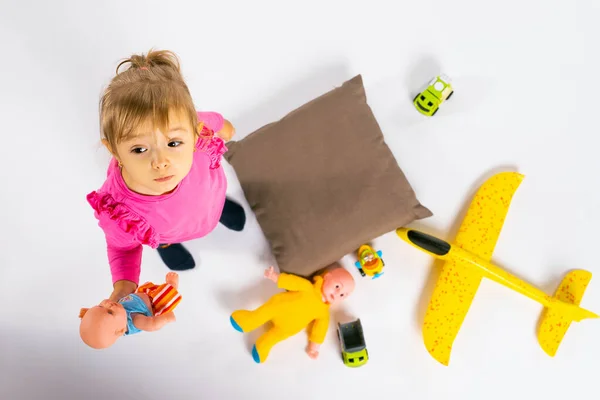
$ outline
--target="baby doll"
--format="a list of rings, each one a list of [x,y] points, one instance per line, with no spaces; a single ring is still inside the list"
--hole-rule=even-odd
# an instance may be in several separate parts
[[[265,277],[277,283],[278,287],[288,291],[273,295],[265,304],[253,311],[239,310],[232,313],[230,320],[233,327],[240,332],[249,332],[270,321],[272,325],[257,341],[252,350],[252,355],[255,362],[260,363],[265,362],[273,346],[278,343],[298,333],[312,323],[309,329],[309,342],[306,352],[311,358],[316,359],[319,354],[319,349],[325,338],[329,324],[329,309],[331,305],[345,299],[354,291],[355,283],[351,274],[337,263],[335,263],[313,278],[313,282],[298,276],[285,273],[278,274],[272,266],[265,271]]]
[[[141,331],[156,331],[162,328],[167,323],[175,322],[175,316],[173,311],[180,302],[182,298],[177,290],[179,281],[178,273],[171,272],[166,275],[166,284],[156,285],[148,281],[141,286],[133,293],[121,298],[116,302],[106,299],[98,305],[91,308],[82,308],[79,316],[81,320],[80,329],[80,336],[87,345],[95,349],[102,349],[112,346],[120,337],[137,333]]]

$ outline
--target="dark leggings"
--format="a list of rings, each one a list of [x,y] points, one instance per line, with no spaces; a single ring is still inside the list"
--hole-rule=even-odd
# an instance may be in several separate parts
[[[226,198],[220,221],[220,223],[229,229],[236,231],[242,231],[245,225],[246,219],[245,211],[242,206]]]

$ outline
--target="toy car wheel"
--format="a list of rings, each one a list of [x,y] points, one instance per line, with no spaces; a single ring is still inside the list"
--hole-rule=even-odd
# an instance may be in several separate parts
[[[453,91],[451,92],[450,93],[446,99],[447,100],[449,100],[453,94],[455,92]]]
[[[439,108],[438,108],[430,115],[433,116],[438,112]]]
[[[364,277],[365,275],[366,277],[366,275],[362,269],[359,269],[359,271],[362,277],[363,276]]]

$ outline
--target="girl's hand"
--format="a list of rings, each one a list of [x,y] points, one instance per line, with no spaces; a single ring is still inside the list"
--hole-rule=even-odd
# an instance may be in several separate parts
[[[230,141],[235,134],[235,129],[232,124],[228,120],[224,120],[223,126],[221,130],[217,132],[216,131],[216,135],[223,139],[226,142]]]
[[[118,300],[132,293],[137,289],[137,285],[134,282],[126,280],[120,280],[115,282],[113,291],[109,299],[114,302],[118,302]]]

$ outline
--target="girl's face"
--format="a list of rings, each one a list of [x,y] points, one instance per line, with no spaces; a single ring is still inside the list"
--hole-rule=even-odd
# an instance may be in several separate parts
[[[169,116],[169,126],[165,133],[157,128],[153,130],[151,120],[139,127],[132,138],[119,143],[113,153],[122,165],[122,175],[125,182],[132,191],[145,195],[160,195],[172,192],[189,172],[192,165],[196,136],[187,119],[180,113],[172,112]]]

